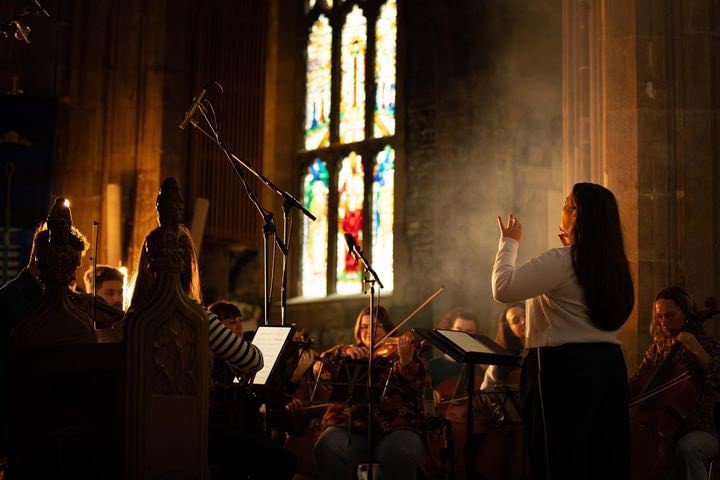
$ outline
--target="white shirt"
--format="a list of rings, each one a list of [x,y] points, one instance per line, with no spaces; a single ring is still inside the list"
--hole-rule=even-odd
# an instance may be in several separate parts
[[[585,304],[583,291],[579,284],[572,265],[571,247],[556,248],[549,250],[519,267],[515,267],[520,242],[508,237],[501,237],[492,275],[492,287],[494,299],[499,302],[510,303],[526,300],[526,348],[549,346],[556,346],[568,343],[582,343],[601,342],[621,344],[617,337],[620,330],[606,331],[597,328],[591,323],[588,310]]]

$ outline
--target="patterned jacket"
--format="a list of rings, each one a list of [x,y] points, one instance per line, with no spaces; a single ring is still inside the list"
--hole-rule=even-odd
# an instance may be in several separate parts
[[[700,396],[695,409],[686,420],[679,433],[683,434],[695,430],[700,430],[717,435],[714,414],[714,405],[720,398],[720,344],[701,330],[694,335],[700,344],[710,356],[710,363],[707,370],[703,370],[698,364],[694,355],[682,346],[675,358],[673,363],[687,366],[700,388]],[[644,379],[648,379],[652,372],[668,354],[674,342],[653,342],[646,352],[635,375],[630,381],[631,392],[637,393],[644,386],[639,383]]]
[[[402,429],[419,430],[423,417],[423,401],[425,389],[429,387],[429,370],[425,361],[416,354],[408,365],[402,366],[399,360],[378,359],[374,371],[373,385],[377,385],[373,405],[374,432],[389,432]],[[322,420],[323,429],[331,426],[349,428],[354,432],[366,432],[368,424],[368,412],[366,402],[360,401],[356,403],[337,403],[328,408]],[[345,360],[342,354],[342,348],[335,348],[330,355],[323,355],[323,371],[330,373],[321,375],[326,381],[328,376],[333,380],[337,380]],[[359,387],[365,389],[364,384]]]

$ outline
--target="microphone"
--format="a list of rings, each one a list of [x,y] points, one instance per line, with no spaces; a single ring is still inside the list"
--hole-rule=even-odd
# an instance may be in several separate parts
[[[194,98],[190,107],[186,112],[183,121],[180,123],[179,128],[184,130],[197,109],[204,98],[207,92],[207,84],[195,98]]]
[[[358,251],[357,246],[357,245],[355,241],[354,236],[350,233],[345,233],[344,235],[347,246],[350,253],[355,257],[357,262]]]
[[[48,11],[40,4],[39,0],[33,0],[33,4],[34,10],[35,15],[42,15],[47,17],[51,17]]]

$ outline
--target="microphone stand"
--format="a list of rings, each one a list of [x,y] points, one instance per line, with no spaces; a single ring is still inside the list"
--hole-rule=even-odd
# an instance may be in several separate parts
[[[287,223],[288,212],[292,208],[296,208],[314,221],[317,218],[306,209],[289,193],[282,190],[236,155],[225,142],[220,134],[213,106],[207,98],[197,104],[197,108],[201,113],[209,128],[210,132],[205,131],[198,122],[190,118],[189,123],[219,146],[227,158],[240,179],[248,197],[258,211],[264,222],[262,229],[263,233],[263,264],[264,286],[264,324],[268,327],[272,296],[272,287],[274,283],[274,267],[272,274],[273,281],[269,272],[269,236],[273,237],[274,243],[283,255],[283,281],[281,307],[283,326],[285,315],[285,293],[287,278],[286,268],[289,251],[287,245],[289,238],[289,227]],[[244,176],[241,167],[250,172],[275,193],[284,199],[283,209],[286,220],[284,226],[284,240],[278,237],[274,220],[273,213],[263,208]],[[266,400],[265,423],[265,431],[267,438],[271,440],[271,406]],[[208,110],[212,115],[213,122],[208,116]],[[273,258],[276,251],[273,248]]]
[[[253,204],[259,212],[264,221],[263,230],[264,242],[263,246],[264,254],[264,319],[265,325],[269,325],[269,315],[272,299],[272,286],[275,282],[270,282],[269,265],[269,237],[273,236],[275,244],[283,255],[283,283],[281,291],[281,309],[282,325],[284,325],[286,305],[287,268],[289,251],[287,246],[290,239],[291,220],[287,221],[292,208],[297,209],[313,221],[317,218],[310,212],[296,199],[292,195],[276,186],[273,182],[257,171],[236,155],[225,142],[218,130],[216,121],[212,123],[208,115],[208,108],[215,120],[214,109],[207,98],[197,106],[211,131],[205,131],[196,120],[190,119],[189,123],[219,146],[240,178],[247,194]],[[245,180],[241,167],[255,176],[272,191],[284,199],[283,208],[284,215],[283,240],[278,237],[273,214],[261,206],[255,194]]]
[[[354,242],[350,246],[351,253],[355,258],[355,263],[361,262],[363,270],[363,294],[367,291],[368,284],[370,288],[370,308],[371,318],[370,341],[370,349],[368,359],[367,389],[368,403],[368,437],[369,455],[368,480],[372,480],[374,472],[374,446],[373,423],[373,371],[372,367],[375,348],[379,301],[379,290],[377,303],[375,299],[375,282],[382,289],[384,287],[377,274],[364,256],[362,251],[358,249]]]

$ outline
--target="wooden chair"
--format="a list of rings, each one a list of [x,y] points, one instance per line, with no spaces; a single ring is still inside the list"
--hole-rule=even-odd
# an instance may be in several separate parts
[[[154,288],[144,291],[125,318],[125,332],[123,343],[95,343],[94,331],[90,336],[82,321],[73,323],[72,312],[42,308],[42,316],[34,315],[21,331],[23,340],[13,356],[9,393],[11,407],[9,467],[9,479],[65,478],[98,480],[191,479],[208,479],[207,442],[209,364],[208,321],[201,307],[190,300],[181,287],[182,260],[192,248],[191,241],[181,226],[182,204],[177,183],[172,180],[164,183],[158,199],[161,226],[147,236],[144,247],[148,268],[154,279]],[[65,310],[66,291],[62,289],[62,297],[56,296],[43,302],[60,302]],[[63,337],[62,332],[58,325],[72,325],[74,334]],[[66,315],[61,323],[52,313]]]

